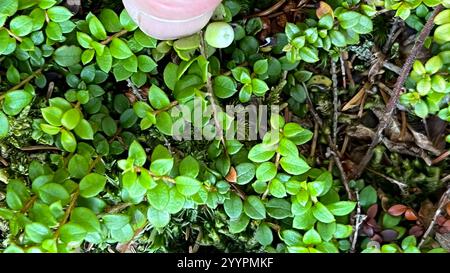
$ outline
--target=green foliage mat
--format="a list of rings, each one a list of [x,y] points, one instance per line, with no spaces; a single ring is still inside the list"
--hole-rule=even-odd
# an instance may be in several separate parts
[[[381,94],[357,93],[368,82],[375,87],[374,80],[387,83],[398,77],[390,71],[375,73],[370,63],[376,62],[372,49],[389,42],[385,58],[401,65],[403,60],[389,31],[395,16],[412,37],[422,30],[436,6],[443,4],[448,8],[449,1],[361,1],[357,0],[299,3],[292,1],[252,1],[226,0],[217,9],[208,30],[174,41],[158,41],[141,32],[118,1],[82,1],[82,7],[74,6],[75,14],[60,0],[0,0],[0,189],[1,247],[4,252],[105,252],[112,249],[119,252],[309,252],[445,252],[427,231],[432,220],[439,234],[447,234],[449,225],[447,195],[438,203],[435,196],[445,188],[441,178],[449,169],[444,157],[440,166],[426,167],[424,161],[394,150],[385,151],[384,143],[377,147],[371,164],[360,179],[348,180],[352,169],[360,162],[354,156],[355,146],[340,127],[358,123],[353,116],[342,113],[338,120],[339,96],[350,110],[359,105],[366,112],[364,126],[383,102]],[[429,55],[415,62],[400,100],[411,121],[434,116],[450,122],[450,109],[448,105],[450,61],[450,10],[444,8],[434,21],[436,27],[424,43]],[[257,139],[250,139],[250,130],[263,124],[261,120],[255,122],[239,121],[225,112],[226,105],[246,111],[252,106],[279,106],[267,115],[267,131]],[[435,212],[417,213],[423,200],[435,202],[440,209],[434,219],[422,218]],[[240,126],[244,126],[244,140],[230,139],[226,133]],[[200,140],[179,139],[180,132],[200,133]],[[351,54],[356,64],[353,71],[347,68],[350,62],[346,55]],[[399,190],[391,181],[408,181]],[[418,143],[421,152],[434,150]],[[358,95],[368,97],[366,102],[357,101]],[[352,148],[351,152],[339,151],[343,146]],[[448,132],[447,122],[441,132]]]

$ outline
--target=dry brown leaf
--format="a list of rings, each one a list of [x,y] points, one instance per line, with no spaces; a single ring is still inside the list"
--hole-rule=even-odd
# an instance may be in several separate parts
[[[365,93],[366,87],[366,85],[364,85],[358,92],[358,93],[354,95],[352,99],[349,101],[343,106],[341,111],[346,111],[352,108],[356,107],[360,105]]]
[[[321,1],[319,4],[319,8],[317,8],[316,13],[317,17],[320,19],[326,15],[329,14],[333,16],[334,18],[334,14],[333,10],[330,5],[325,2]]]
[[[421,205],[418,215],[420,218],[424,226],[429,226],[434,216],[436,209],[435,205],[428,199],[427,199],[421,203]]]
[[[225,178],[228,182],[232,183],[236,183],[237,181],[237,173],[234,167],[231,167],[229,171],[229,172]]]
[[[442,152],[442,151],[434,147],[433,143],[429,139],[427,136],[414,130],[411,126],[407,125],[409,130],[412,134],[415,140],[416,145],[421,148],[430,152],[436,156],[439,156]]]

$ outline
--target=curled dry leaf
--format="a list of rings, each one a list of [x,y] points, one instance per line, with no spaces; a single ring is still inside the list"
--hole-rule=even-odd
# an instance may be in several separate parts
[[[446,211],[447,215],[449,215],[450,217],[450,202],[448,203],[447,203],[446,207]]]
[[[400,204],[398,204],[389,208],[388,212],[390,215],[397,216],[403,215],[408,209],[408,207],[404,205]]]

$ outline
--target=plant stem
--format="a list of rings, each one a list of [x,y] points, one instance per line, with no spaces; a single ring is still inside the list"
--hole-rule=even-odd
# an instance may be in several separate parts
[[[128,31],[124,29],[119,32],[115,33],[114,35],[110,36],[105,40],[101,42],[102,45],[106,45],[110,43],[114,38],[118,38],[128,33]]]
[[[432,14],[427,21],[414,45],[414,46],[405,62],[394,88],[393,93],[386,107],[385,112],[379,123],[376,133],[368,150],[353,174],[353,178],[359,178],[373,156],[374,149],[380,142],[383,136],[383,132],[389,125],[398,100],[403,89],[403,86],[412,68],[414,62],[427,37],[428,37],[434,25],[434,18],[443,10],[443,6],[439,4],[434,10]]]
[[[18,84],[7,91],[7,92],[14,91],[19,89],[36,77],[42,73],[44,69],[45,68],[40,68],[34,72],[29,76],[25,79],[23,80]]]

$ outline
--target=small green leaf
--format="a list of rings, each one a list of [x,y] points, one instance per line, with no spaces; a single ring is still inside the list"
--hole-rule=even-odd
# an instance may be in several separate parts
[[[137,141],[133,141],[129,148],[129,154],[128,158],[134,160],[134,165],[140,167],[144,165],[147,159],[147,156],[145,151],[143,147]]]
[[[79,63],[81,60],[81,56],[82,52],[81,48],[80,48],[76,46],[62,46],[55,50],[54,55],[55,60],[57,64],[61,66],[66,67],[72,66]]]
[[[319,202],[317,202],[312,208],[312,212],[315,218],[320,221],[324,223],[331,223],[335,221],[335,219],[333,215],[328,208],[321,203]]]
[[[191,156],[187,156],[187,157],[183,159],[180,163],[179,169],[180,175],[184,176],[188,176],[193,178],[197,177],[200,171],[200,166],[198,162],[195,158]]]
[[[111,43],[110,46],[110,50],[111,54],[114,58],[122,60],[122,59],[126,59],[133,55],[133,53],[128,46],[124,41],[118,38],[113,38]]]
[[[81,179],[86,176],[89,172],[89,160],[85,157],[79,154],[76,154],[69,160],[68,169],[70,176],[74,177],[75,178]]]
[[[258,145],[253,146],[253,148],[249,151],[248,158],[254,162],[259,163],[264,162],[269,160],[275,155],[275,151],[271,151],[267,149],[268,148],[261,144],[256,144]]]
[[[147,196],[148,202],[149,200],[150,205],[159,210],[164,210],[167,205],[169,202],[169,197],[170,199],[169,193],[169,189],[168,185],[164,182],[163,183],[162,181],[157,183],[157,186],[152,189],[148,191]]]
[[[54,6],[47,10],[47,14],[50,20],[57,23],[61,23],[66,21],[70,19],[72,17],[72,13],[66,8],[61,6]]]
[[[256,172],[256,176],[258,180],[265,181],[269,181],[273,179],[276,175],[277,174],[277,170],[275,164],[271,162],[264,162],[257,168]]]
[[[63,115],[63,111],[60,109],[56,107],[49,107],[41,109],[42,114],[45,120],[50,124],[54,126],[61,126],[61,120]]]
[[[77,126],[78,127],[75,127],[74,131],[76,135],[85,140],[93,140],[94,136],[94,134],[93,129],[91,125],[87,120],[83,119],[81,119],[81,120]]]
[[[21,90],[16,90],[18,91],[13,91],[7,92],[4,98],[3,103],[3,109],[4,113],[10,116],[14,116],[20,113],[24,108],[30,104],[33,98],[33,96],[29,93],[25,91]]]
[[[219,76],[213,79],[213,86],[214,94],[219,98],[228,98],[234,95],[237,91],[237,87],[235,83],[230,77],[226,76]]]
[[[158,210],[152,207],[148,208],[147,217],[150,223],[156,228],[161,228],[166,226],[170,221],[170,214],[166,211]]]
[[[243,163],[236,166],[237,178],[237,184],[242,185],[244,185],[252,181],[255,176],[256,170],[255,165],[251,163]]]
[[[342,216],[346,215],[350,213],[355,209],[356,203],[351,201],[341,201],[339,202],[333,203],[326,206],[332,214],[338,216]]]
[[[61,143],[64,149],[69,152],[75,152],[77,145],[77,144],[76,140],[74,136],[70,131],[62,130],[61,133]]]
[[[262,59],[264,60],[260,60],[256,61],[254,65],[253,64],[253,69],[255,73],[260,75],[265,74],[268,70],[269,65],[268,64],[268,60],[266,59]]]
[[[39,187],[38,191],[40,199],[47,204],[51,204],[57,201],[61,201],[63,204],[67,203],[70,197],[69,194],[65,188],[59,184],[53,183],[47,183]]]
[[[269,184],[269,191],[271,195],[278,198],[282,198],[286,196],[286,190],[285,186],[280,180],[275,178]]]
[[[303,243],[307,245],[316,245],[321,243],[322,241],[322,240],[319,233],[313,228],[311,228],[305,233],[303,239]]]
[[[242,214],[243,210],[243,203],[241,199],[238,195],[235,194],[231,194],[229,199],[224,200],[224,209],[226,214],[232,219],[237,219]]]
[[[80,182],[79,186],[80,190],[80,195],[85,198],[95,197],[96,196],[101,192],[103,191],[106,184],[106,176],[95,173],[91,173],[83,178]]]
[[[88,19],[89,29],[92,35],[96,38],[100,40],[104,40],[108,37],[107,36],[105,28],[102,23],[96,16],[91,13],[88,15]]]
[[[51,237],[52,233],[50,229],[44,225],[40,223],[30,223],[32,224],[27,224],[25,227],[25,234],[27,238],[33,242],[38,244],[47,239]]]
[[[203,184],[199,181],[193,178],[185,176],[179,176],[175,178],[176,186],[179,192],[183,195],[188,197],[193,195],[197,193],[200,189],[202,185]]]
[[[71,223],[74,223],[79,225],[83,228],[88,232],[100,232],[101,228],[100,223],[93,211],[87,208],[81,207],[75,207],[72,212],[70,219]]]
[[[305,161],[299,157],[290,156],[286,156],[281,158],[280,163],[281,167],[288,173],[294,175],[299,175],[304,173],[308,171],[310,168],[306,162],[307,161]]]
[[[66,129],[71,130],[75,129],[78,125],[80,122],[82,118],[82,115],[79,109],[73,108],[64,113],[61,120],[61,123]]]
[[[22,16],[17,16],[12,19],[10,23],[10,28],[12,32],[18,36],[22,37],[27,35],[32,32],[33,25],[33,21],[31,17],[24,15],[20,15]]]
[[[84,240],[87,234],[86,230],[80,225],[72,223],[68,223],[60,227],[60,238],[63,242],[67,243],[76,242],[80,242]]]
[[[3,112],[0,111],[0,139],[2,139],[8,136],[9,130],[9,122],[6,116]]]
[[[244,211],[246,215],[253,219],[257,220],[261,220],[266,218],[266,211],[264,205],[258,196],[248,196],[244,202]]]
[[[255,233],[255,238],[261,245],[266,246],[271,244],[273,240],[273,234],[270,228],[267,224],[263,223],[259,225]]]
[[[157,109],[162,109],[167,107],[170,105],[170,101],[166,93],[157,86],[153,84],[149,90],[149,101],[152,106],[153,107]]]

